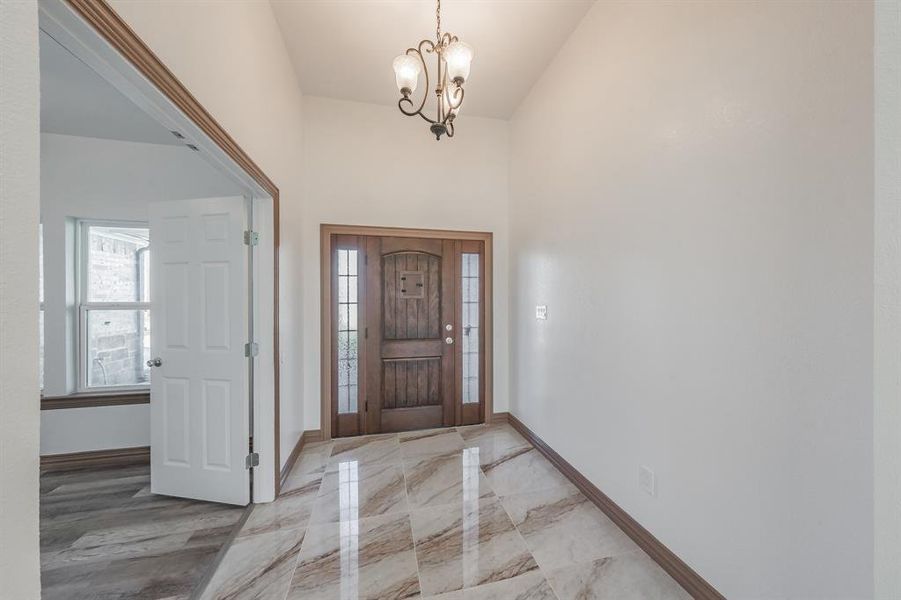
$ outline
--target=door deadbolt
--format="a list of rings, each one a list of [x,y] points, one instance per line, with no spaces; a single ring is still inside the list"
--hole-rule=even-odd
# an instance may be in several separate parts
[[[453,325],[449,323],[445,325],[445,329],[449,332],[453,330]]]
[[[449,345],[453,344],[454,341],[452,337],[446,337],[445,339],[445,343]]]

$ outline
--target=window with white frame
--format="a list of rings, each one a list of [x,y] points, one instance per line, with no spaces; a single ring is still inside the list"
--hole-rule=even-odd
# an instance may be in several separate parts
[[[79,314],[79,382],[82,389],[97,389],[148,386],[150,381],[150,369],[145,365],[150,353],[150,325],[149,230],[146,224],[81,221],[79,234],[80,260],[78,272]]]

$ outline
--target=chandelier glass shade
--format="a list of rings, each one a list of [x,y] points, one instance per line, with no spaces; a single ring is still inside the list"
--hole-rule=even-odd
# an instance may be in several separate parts
[[[469,76],[473,52],[472,48],[450,33],[441,33],[440,8],[440,0],[437,0],[436,19],[436,41],[423,40],[415,47],[408,48],[405,53],[395,58],[393,62],[396,84],[401,96],[398,102],[398,107],[403,114],[409,116],[419,116],[429,123],[431,132],[439,141],[442,135],[454,136],[454,122],[459,113],[464,97],[464,85]],[[435,84],[434,93],[436,101],[436,110],[434,118],[427,116],[424,111],[430,92],[430,75],[426,59],[429,54],[435,56],[437,66],[434,79]],[[421,101],[417,104],[412,97],[418,86],[419,76],[425,74],[425,87]]]

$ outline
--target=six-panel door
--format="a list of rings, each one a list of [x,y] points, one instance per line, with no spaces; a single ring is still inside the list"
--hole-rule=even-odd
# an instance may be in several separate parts
[[[150,208],[152,353],[158,364],[151,373],[151,489],[153,493],[242,505],[249,503],[249,472],[244,465],[248,452],[249,418],[248,362],[243,348],[248,336],[248,296],[247,251],[242,239],[246,220],[245,199],[238,197],[152,203]]]

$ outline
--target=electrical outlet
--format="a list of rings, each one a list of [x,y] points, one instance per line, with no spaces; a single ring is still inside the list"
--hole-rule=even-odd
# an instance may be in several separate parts
[[[537,305],[536,308],[536,319],[541,320],[547,320],[547,305]]]
[[[645,466],[640,466],[639,471],[639,485],[642,490],[652,497],[656,497],[656,478],[653,470]]]

